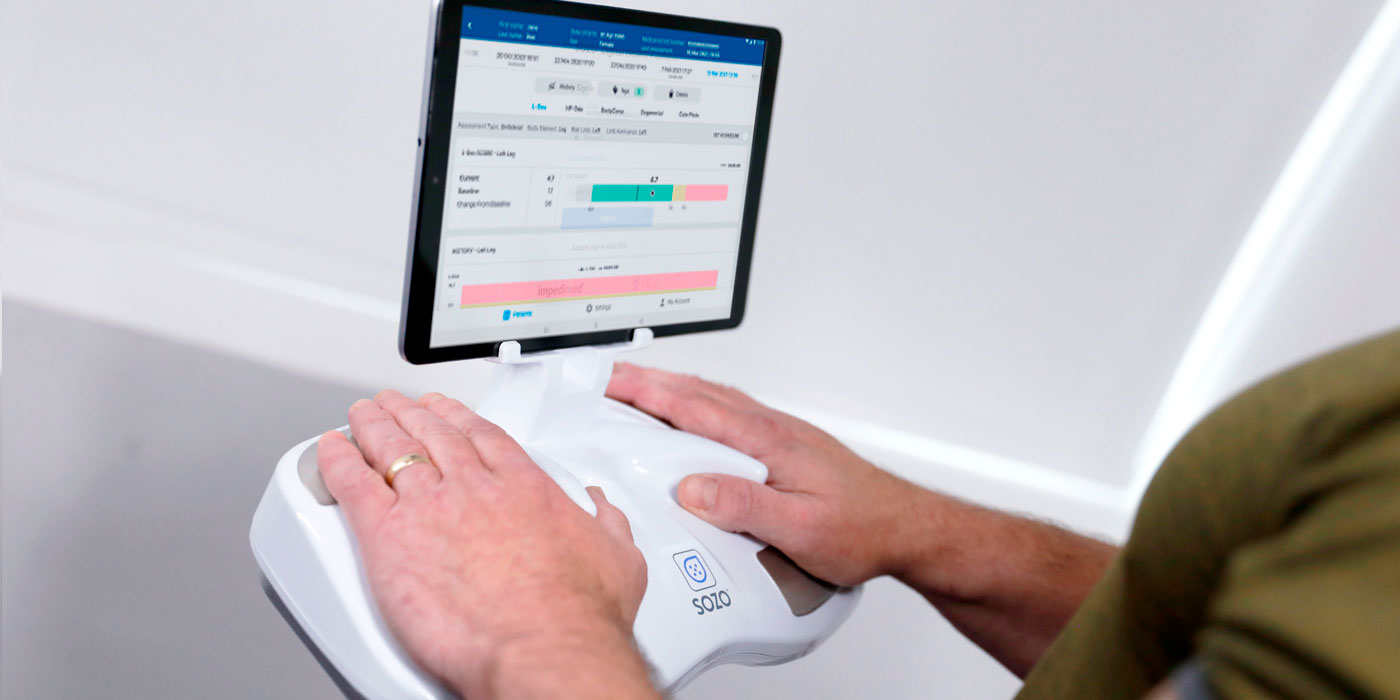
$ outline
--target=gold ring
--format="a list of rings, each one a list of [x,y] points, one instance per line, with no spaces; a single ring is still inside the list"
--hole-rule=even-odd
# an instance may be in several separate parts
[[[417,453],[411,453],[402,456],[395,460],[389,467],[385,475],[386,482],[392,487],[396,474],[402,470],[414,464],[420,463],[435,467],[428,457]]]

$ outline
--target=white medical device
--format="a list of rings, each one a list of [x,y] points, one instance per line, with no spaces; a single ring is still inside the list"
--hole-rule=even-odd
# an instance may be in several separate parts
[[[860,589],[839,588],[808,575],[772,546],[710,526],[676,505],[675,486],[688,473],[724,473],[764,482],[764,465],[726,446],[680,431],[603,395],[617,353],[647,346],[657,336],[734,327],[742,317],[781,36],[773,29],[545,0],[449,0],[435,9],[419,143],[419,169],[400,338],[403,357],[414,363],[482,357],[498,364],[477,412],[503,427],[579,507],[596,512],[584,487],[597,484],[627,516],[648,568],[648,584],[633,631],[659,688],[670,693],[718,663],[777,664],[808,654],[850,615]],[[369,592],[352,533],[319,475],[313,437],[284,454],[254,516],[250,539],[270,598],[348,697],[450,699],[454,695],[413,664],[386,629]]]

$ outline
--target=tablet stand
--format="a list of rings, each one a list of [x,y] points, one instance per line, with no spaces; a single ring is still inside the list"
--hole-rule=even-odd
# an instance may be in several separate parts
[[[567,440],[582,435],[593,425],[613,368],[614,359],[619,353],[650,347],[654,335],[649,328],[638,328],[628,342],[522,354],[520,344],[515,341],[502,342],[497,357],[487,360],[498,364],[478,408],[477,413],[500,426],[523,444]]]

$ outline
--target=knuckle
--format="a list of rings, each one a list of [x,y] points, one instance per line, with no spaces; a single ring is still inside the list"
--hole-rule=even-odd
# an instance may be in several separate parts
[[[488,425],[483,421],[466,421],[461,428],[460,432],[473,442],[490,436]]]
[[[349,480],[348,489],[353,493],[363,492],[371,488],[377,488],[382,478],[376,473],[369,470],[362,469],[357,471],[353,477]]]
[[[375,457],[372,461],[377,468],[387,468],[393,461],[410,454],[423,453],[424,449],[414,440],[405,435],[386,440],[377,451]]]
[[[649,389],[643,397],[644,404],[662,416],[668,418],[675,415],[685,404],[681,397],[672,391],[659,389]]]
[[[364,431],[372,433],[382,431],[388,424],[393,422],[392,417],[380,410],[360,410],[355,414],[355,418],[362,424]]]
[[[787,426],[770,413],[764,412],[758,412],[753,415],[752,419],[754,424],[759,428],[768,433],[776,435],[781,435],[789,432]]]
[[[473,415],[463,414],[464,419],[464,430],[471,434],[486,437],[490,437],[502,430],[493,423],[479,416]]]
[[[502,438],[514,441],[501,427],[496,424],[489,421],[484,418],[479,418],[479,425],[484,435],[496,438]]]
[[[792,512],[790,518],[791,526],[789,547],[797,551],[809,551],[816,544],[827,538],[824,529],[825,525],[812,510],[805,508],[798,508]]]
[[[455,442],[461,440],[462,437],[460,433],[446,424],[438,423],[422,427],[418,432],[418,437],[425,442],[430,441]]]
[[[727,425],[728,411],[722,406],[716,402],[697,398],[694,402],[687,405],[689,412],[689,417],[704,425],[719,426]]]
[[[392,459],[397,458],[405,454],[415,452],[422,452],[421,447],[418,442],[407,434],[402,432],[398,432],[391,436],[386,440],[386,444],[394,454],[388,456]]]
[[[712,386],[715,391],[729,398],[737,399],[746,402],[754,402],[752,398],[744,391],[734,386],[726,384],[716,384]]]
[[[709,383],[698,376],[689,374],[676,375],[675,384],[676,393],[689,396],[698,395]]]
[[[459,432],[464,432],[473,425],[475,416],[464,407],[456,407],[443,410],[439,415]]]
[[[747,423],[755,436],[770,442],[789,443],[794,439],[790,430],[772,416],[767,414],[759,414],[750,417]]]
[[[342,475],[335,485],[339,489],[338,499],[353,502],[363,499],[372,489],[378,487],[378,481],[382,478],[376,473],[365,468],[346,475]]]

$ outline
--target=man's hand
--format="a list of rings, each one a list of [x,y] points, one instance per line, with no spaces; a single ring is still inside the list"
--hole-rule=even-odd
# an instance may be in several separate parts
[[[763,462],[770,471],[766,485],[724,475],[692,475],[681,481],[677,496],[682,506],[719,528],[750,534],[780,549],[811,574],[839,584],[851,585],[888,573],[919,591],[963,633],[1015,673],[1024,676],[1055,637],[1117,552],[1115,547],[1042,523],[986,509],[904,482],[865,461],[828,434],[803,421],[760,404],[738,390],[682,375],[620,363],[615,369],[607,394],[668,421],[678,428],[723,443]]]
[[[854,585],[879,575],[898,572],[908,544],[902,536],[911,518],[928,517],[921,501],[934,495],[878,469],[825,432],[797,418],[764,406],[739,390],[683,375],[621,363],[615,367],[607,394],[665,420],[680,429],[714,440],[756,458],[770,469],[766,485],[726,474],[691,475],[681,482],[677,495],[682,507],[723,530],[748,533],[778,548],[811,574],[840,585]]]
[[[455,400],[431,393],[416,402],[392,390],[353,404],[348,418],[359,449],[336,430],[323,434],[318,445],[319,467],[358,541],[371,590],[388,625],[412,658],[466,697],[656,697],[630,633],[646,584],[645,560],[633,543],[627,518],[595,488],[588,489],[599,511],[596,519],[575,505],[508,435]],[[413,464],[397,472],[391,489],[383,476],[396,459],[414,453],[430,457],[432,464]]]

